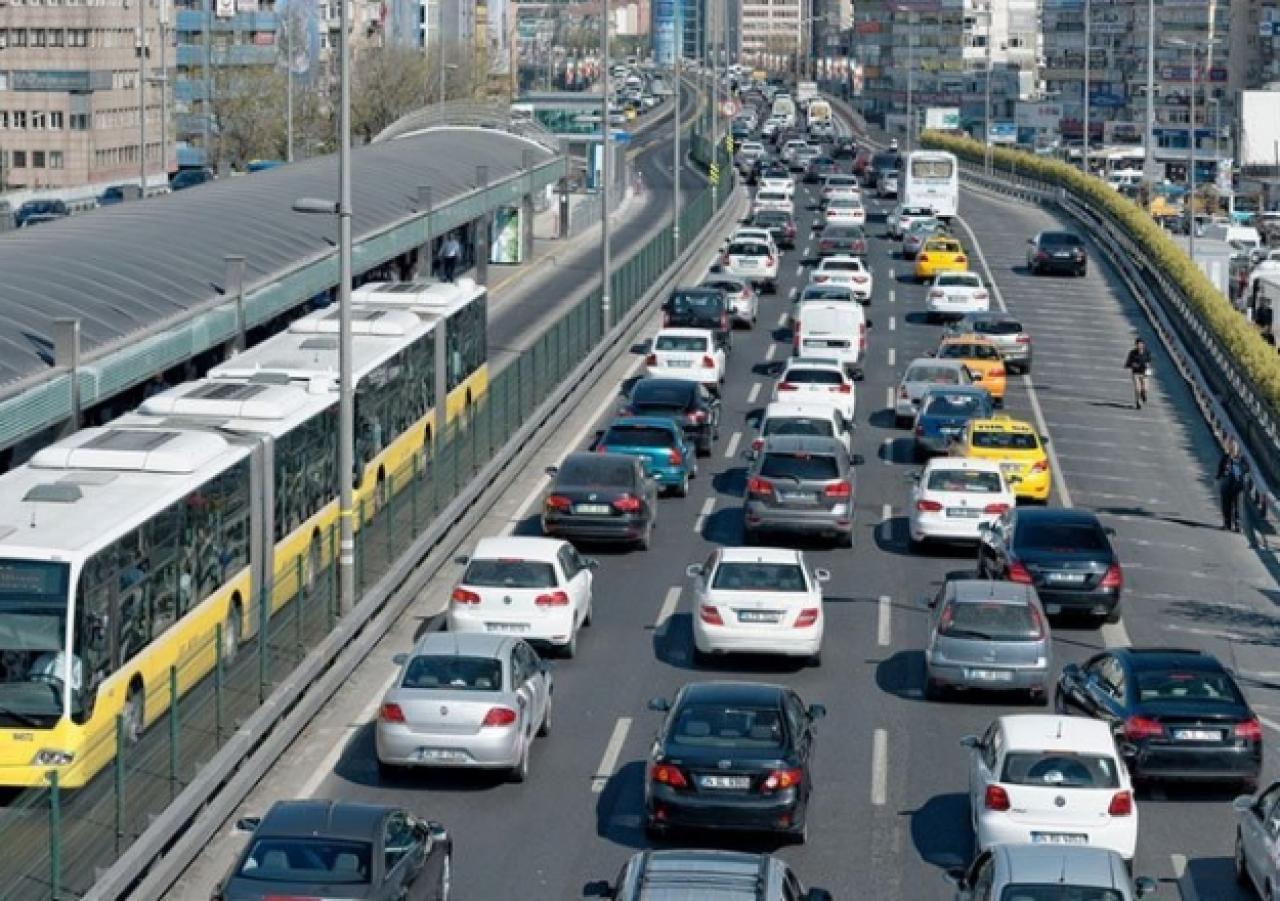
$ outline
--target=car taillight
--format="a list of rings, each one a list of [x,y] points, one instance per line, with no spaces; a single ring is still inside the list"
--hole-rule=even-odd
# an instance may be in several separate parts
[[[803,628],[812,626],[816,623],[820,613],[820,608],[805,608],[801,610],[794,625],[795,628]]]
[[[379,719],[389,723],[404,724],[406,720],[402,708],[397,703],[383,703],[379,710]]]
[[[995,811],[1008,811],[1011,805],[1009,797],[1006,790],[1002,787],[998,785],[988,785],[984,794],[984,805],[985,809]]]
[[[1016,343],[1021,344],[1031,344],[1031,337],[1028,335],[1018,335],[1016,338]]]
[[[777,387],[779,391],[789,391],[797,389],[797,385],[793,383],[784,381],[779,383]]]
[[[867,277],[862,275],[854,275],[851,280],[856,283],[860,284],[867,281]]]
[[[663,316],[663,327],[668,327],[670,324],[670,315],[664,311]]]
[[[657,366],[657,358],[656,354],[650,353],[645,358],[645,366]]]
[[[767,480],[757,477],[750,477],[747,488],[750,495],[757,496],[771,496],[773,493],[773,484]]]
[[[705,604],[700,606],[699,611],[699,617],[702,622],[712,625],[722,626],[724,623],[720,613],[715,606]]]
[[[724,254],[721,259],[721,265],[726,266],[731,266],[731,256],[728,254]]]
[[[939,512],[944,508],[940,502],[928,499],[923,499],[916,502],[916,509],[920,512]]]
[[[1036,473],[1048,471],[1048,464],[1047,460],[1042,459],[1035,462],[1031,467],[1031,472]]]
[[[1033,580],[1031,575],[1023,563],[1013,561],[1008,566],[1007,577],[1008,581],[1024,584],[1032,584]]]
[[[819,245],[821,249],[831,249],[835,246],[833,241],[822,240],[824,241],[820,241],[820,245]]]
[[[1108,812],[1109,816],[1130,816],[1133,812],[1133,800],[1132,793],[1126,789],[1115,793],[1109,805]]]
[[[796,768],[791,769],[779,769],[771,771],[762,784],[761,791],[767,793],[796,787],[801,784],[803,777],[803,770]]]
[[[846,499],[852,496],[852,485],[846,481],[838,481],[825,486],[823,493],[825,497],[829,498]]]
[[[698,424],[706,421],[707,413],[702,410],[698,410],[686,413],[685,418],[688,421],[692,423]]]
[[[1120,590],[1123,586],[1123,573],[1121,567],[1116,562],[1109,565],[1109,566],[1099,586],[1103,588]]]
[[[502,727],[509,726],[515,723],[517,718],[515,711],[510,708],[504,707],[493,707],[486,714],[481,724],[482,727]]]
[[[909,390],[904,386],[900,386],[898,393],[898,397],[901,399],[909,399]]]
[[[552,607],[567,606],[569,603],[569,598],[566,592],[560,591],[538,595],[535,599],[535,605],[539,607]]]
[[[751,446],[753,451],[758,451],[762,449],[764,445],[764,440],[761,438],[757,438],[752,440]]]
[[[985,506],[983,512],[986,514],[1002,514],[1008,511],[1010,505],[1003,503],[992,503]]]
[[[682,771],[679,767],[669,764],[653,764],[650,770],[650,777],[655,782],[675,788],[687,788],[689,783]]]
[[[1084,248],[1075,248],[1075,255],[1077,259],[1083,259],[1085,255]]]
[[[993,368],[987,374],[989,378],[1003,378],[1007,375],[1003,368]]]
[[[714,359],[709,355],[705,355],[702,357],[701,364],[702,368],[714,368],[716,364]]]
[[[1135,741],[1152,738],[1158,738],[1164,736],[1164,726],[1158,721],[1147,717],[1137,716],[1132,716],[1124,721],[1123,728],[1124,737],[1131,741]]]
[[[1262,740],[1262,728],[1260,722],[1257,717],[1252,718],[1237,724],[1233,728],[1233,736],[1237,739],[1253,742],[1257,742]]]
[[[479,594],[463,588],[459,587],[452,590],[451,601],[456,604],[463,605],[475,605],[480,603],[481,599]]]
[[[1045,626],[1042,615],[1036,607],[1032,606],[1030,610],[1032,621],[1032,637],[1037,638],[1043,638],[1045,634]]]
[[[730,327],[729,317],[727,312],[721,313],[720,328],[723,330],[728,330]]]
[[[775,258],[771,255],[766,257],[765,266],[773,266],[776,262]]]
[[[852,393],[853,389],[851,384],[847,383],[842,383],[834,389],[839,393],[846,394]]]
[[[984,291],[978,291],[973,295],[977,299],[988,299],[988,292]]]
[[[960,254],[955,257],[955,261],[958,263],[967,263],[967,258],[964,254]]]
[[[669,451],[667,459],[668,465],[675,466],[680,466],[683,462],[683,456],[681,452],[676,450]]]
[[[546,509],[562,511],[572,508],[572,500],[566,497],[557,495],[551,495],[546,499],[545,503]]]
[[[812,277],[812,281],[819,284],[824,283],[828,281],[828,276],[824,275],[816,274]]]
[[[612,506],[619,511],[625,513],[634,513],[639,512],[642,508],[642,503],[639,499],[631,495],[622,495],[613,502]]]

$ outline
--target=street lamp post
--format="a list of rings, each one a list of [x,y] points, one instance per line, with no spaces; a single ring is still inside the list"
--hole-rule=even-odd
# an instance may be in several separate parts
[[[1144,164],[1144,180],[1153,187],[1156,180],[1155,170],[1154,101],[1155,11],[1154,0],[1148,0],[1147,66],[1146,101],[1146,126]]]
[[[146,2],[139,0],[136,51],[138,66],[139,142],[139,154],[140,197],[146,197],[147,179],[147,131],[146,124],[147,102],[147,63],[148,51],[146,37]]]
[[[985,131],[984,142],[984,171],[990,176],[992,155],[991,121],[992,109],[992,93],[991,86],[993,59],[992,48],[993,14],[992,1],[988,0],[986,8],[987,15],[986,42],[985,108],[984,127]]]
[[[1191,41],[1174,37],[1166,39],[1165,43],[1172,46],[1191,50],[1191,84],[1189,104],[1188,143],[1187,203],[1188,217],[1188,251],[1191,261],[1195,265],[1196,209],[1195,197],[1196,181],[1196,95],[1199,81],[1198,75],[1200,52],[1203,47],[1207,51],[1216,42],[1216,38],[1200,41]]]
[[[673,59],[674,73],[674,115],[672,171],[673,175],[673,200],[672,223],[674,253],[677,257],[680,252],[681,184],[681,170],[682,166],[681,149],[681,103],[681,70],[682,44],[677,40]]]
[[[907,120],[906,150],[908,155],[912,152],[914,144],[915,121],[913,100],[914,86],[915,52],[915,31],[914,27],[916,20],[915,13],[911,11],[908,15],[908,45]]]
[[[602,335],[607,334],[612,326],[611,303],[611,278],[609,212],[609,194],[611,173],[610,158],[610,143],[611,133],[610,110],[611,81],[609,43],[610,30],[609,26],[610,10],[609,0],[602,0],[600,28],[601,56],[602,61],[600,74],[601,94],[601,257],[602,279],[601,291],[602,301]]]
[[[1091,171],[1089,163],[1091,107],[1090,103],[1091,49],[1091,0],[1085,0],[1084,9],[1084,60],[1083,83],[1083,115],[1082,170],[1087,176]]]

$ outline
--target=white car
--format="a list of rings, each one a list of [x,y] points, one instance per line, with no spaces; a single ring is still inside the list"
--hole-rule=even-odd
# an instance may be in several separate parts
[[[698,381],[710,390],[718,392],[725,376],[726,360],[724,348],[717,345],[714,334],[710,330],[689,328],[665,328],[660,330],[654,338],[645,362],[647,376],[655,378],[677,378]]]
[[[878,198],[897,198],[899,190],[899,174],[897,170],[889,170],[881,173],[876,188]]]
[[[810,283],[819,285],[835,284],[849,287],[860,302],[870,303],[873,289],[873,275],[862,259],[851,256],[830,256],[822,259],[818,267],[810,274]]]
[[[759,297],[756,291],[746,279],[721,273],[716,273],[711,275],[701,283],[701,287],[716,288],[723,291],[728,302],[730,315],[733,320],[750,328],[754,328],[758,318]]]
[[[594,560],[582,557],[570,543],[559,539],[539,537],[492,537],[480,539],[470,557],[457,558],[467,567],[453,592],[447,615],[448,631],[515,634],[528,641],[549,643],[567,658],[575,655],[579,628],[591,622]]]
[[[856,304],[860,306],[860,302],[849,286],[830,282],[823,284],[808,284],[793,301],[789,316],[789,327],[794,329],[798,316],[799,310],[802,304],[815,301]]]
[[[862,199],[862,191],[856,176],[841,174],[826,176],[820,192],[820,203],[825,205],[835,200],[844,199]]]
[[[768,404],[759,422],[756,438],[752,440],[751,450],[753,454],[759,451],[768,437],[783,435],[797,435],[835,438],[843,444],[847,453],[852,457],[851,423],[846,421],[839,407],[826,398],[818,400],[788,401],[776,401]]]
[[[721,268],[724,273],[738,277],[760,286],[766,293],[776,293],[779,274],[779,255],[775,245],[757,240],[735,240],[727,246],[721,261]]]
[[[752,210],[752,215],[765,211],[778,211],[794,215],[793,192],[776,189],[762,189],[757,191],[753,199]]]
[[[942,272],[937,274],[926,296],[926,315],[931,320],[962,316],[968,313],[984,313],[990,311],[990,295],[979,274],[974,272]]]
[[[835,406],[845,421],[851,423],[855,421],[856,407],[856,394],[854,382],[840,362],[834,358],[797,356],[788,359],[783,372],[775,384],[772,396],[772,402],[825,402]]]
[[[966,736],[961,743],[969,749],[969,788],[971,817],[979,852],[998,844],[1052,844],[1096,846],[1116,851],[1128,862],[1134,859],[1138,832],[1138,813],[1129,774],[1115,743],[1111,724],[1104,720],[1056,715],[1027,714],[1002,716],[993,723],[982,737]]]
[[[910,541],[916,545],[932,540],[978,542],[982,525],[992,523],[1016,503],[1013,487],[1005,480],[999,461],[954,457],[938,457],[930,460],[919,474],[913,491],[909,517]]]
[[[758,185],[758,191],[780,191],[785,193],[789,196],[793,196],[795,191],[795,182],[793,177],[789,175],[785,176],[777,175],[767,175],[760,177]]]
[[[900,203],[887,217],[887,222],[891,236],[895,239],[901,239],[905,231],[910,227],[913,222],[930,220],[935,218],[932,208],[923,206],[908,206]]]
[[[785,125],[785,117],[779,116],[771,116],[766,119],[761,128],[762,137],[767,139],[773,137],[779,129]]]
[[[810,356],[833,359],[840,363],[851,377],[856,379],[862,376],[861,366],[867,345],[867,323],[864,308],[858,303],[815,301],[806,301],[794,310],[792,336],[794,355],[799,356]]]
[[[866,211],[859,199],[838,198],[827,204],[820,217],[821,227],[838,225],[843,226],[862,226],[866,224]]]
[[[759,228],[751,226],[743,226],[736,230],[728,243],[743,241],[758,241],[769,245],[777,256],[778,249],[771,231],[765,228]]]
[[[801,139],[790,139],[782,147],[780,155],[783,160],[789,164],[793,162],[798,151],[809,146],[807,142]]]
[[[824,628],[822,584],[831,578],[826,570],[809,568],[801,551],[781,548],[729,547],[715,550],[705,563],[688,566],[687,573],[695,582],[694,649],[698,658],[714,653],[755,653],[807,658],[818,663]]]
[[[753,141],[746,141],[741,144],[738,153],[738,161],[740,166],[749,167],[764,156],[765,149],[762,143]]]

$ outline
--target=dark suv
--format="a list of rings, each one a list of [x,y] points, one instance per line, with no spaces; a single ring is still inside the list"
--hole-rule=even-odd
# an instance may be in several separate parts
[[[714,333],[718,345],[729,351],[731,346],[732,316],[728,301],[723,292],[718,289],[698,287],[682,287],[674,290],[663,306],[664,321],[662,327],[707,329]]]
[[[1055,231],[1045,231],[1028,240],[1027,259],[1027,266],[1032,276],[1047,272],[1065,272],[1082,278],[1087,272],[1087,253],[1083,240],[1075,233]]]

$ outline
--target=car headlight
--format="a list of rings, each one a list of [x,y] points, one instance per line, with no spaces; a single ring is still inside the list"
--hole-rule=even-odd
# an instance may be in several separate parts
[[[59,749],[41,749],[33,758],[32,765],[39,766],[66,766],[73,762],[75,755],[73,752],[64,751]]]

